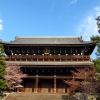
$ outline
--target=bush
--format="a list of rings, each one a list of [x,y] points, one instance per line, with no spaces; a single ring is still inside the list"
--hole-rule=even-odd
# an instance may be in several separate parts
[[[100,96],[99,95],[96,99],[96,100],[100,100]]]

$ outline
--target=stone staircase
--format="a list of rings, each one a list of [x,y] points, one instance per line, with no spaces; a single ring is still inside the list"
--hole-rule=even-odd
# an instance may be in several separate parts
[[[63,94],[53,93],[24,93],[20,92],[22,93],[12,93],[5,99],[8,100],[68,100],[66,99],[65,99],[67,94]]]

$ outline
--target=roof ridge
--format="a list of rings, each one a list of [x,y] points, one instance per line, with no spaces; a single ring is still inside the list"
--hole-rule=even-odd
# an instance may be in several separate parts
[[[22,38],[81,38],[81,36],[16,36],[15,39]]]

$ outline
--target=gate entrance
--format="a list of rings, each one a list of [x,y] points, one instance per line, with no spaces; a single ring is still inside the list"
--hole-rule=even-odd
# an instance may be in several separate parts
[[[50,93],[48,92],[53,93],[53,79],[40,79],[39,82],[39,92],[44,93]]]

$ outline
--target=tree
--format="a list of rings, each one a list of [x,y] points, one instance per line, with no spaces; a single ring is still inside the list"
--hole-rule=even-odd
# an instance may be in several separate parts
[[[4,49],[2,44],[0,44],[0,89],[4,89],[3,90],[7,88],[7,86],[6,82],[4,78],[5,72],[5,68],[7,67],[5,62],[4,59]]]
[[[96,18],[97,22],[98,31],[100,34],[100,16],[99,16]]]
[[[98,35],[90,37],[91,41],[96,41],[97,43],[97,52],[96,53],[97,59],[95,59],[93,60],[94,64],[95,67],[98,73],[100,73],[100,36]],[[98,32],[100,33],[100,17],[99,15],[96,19],[97,21]],[[98,78],[100,81],[100,74],[98,74]]]
[[[95,59],[94,61],[93,59],[94,65],[98,73],[100,73],[100,59]]]
[[[96,89],[98,85],[97,84],[97,78],[95,77],[95,73],[96,73],[95,69],[91,67],[92,68],[76,68],[76,71],[71,71],[72,75],[73,75],[73,79],[69,80],[65,80],[63,81],[71,87],[71,90],[72,92],[79,91],[83,93],[91,94],[92,93],[96,94]],[[79,80],[80,79],[82,80]]]
[[[90,37],[91,41],[96,41],[97,43],[97,52],[96,53],[97,59],[95,59],[93,60],[94,64],[95,67],[98,73],[97,72],[99,82],[100,80],[100,36],[98,35]],[[97,22],[98,31],[100,34],[100,16],[99,16],[96,18]],[[100,93],[100,90],[98,88],[98,93]],[[100,88],[100,83],[99,86]]]
[[[97,59],[99,59],[100,61],[100,36],[98,35],[90,37],[91,41],[96,41],[97,43],[97,53],[96,51]]]
[[[96,53],[97,59],[94,59],[93,62],[97,72],[100,73],[100,36],[96,35],[98,36],[92,36],[91,39],[93,41],[97,41],[97,52]],[[98,78],[100,82],[100,74],[98,74]]]
[[[27,75],[22,73],[21,68],[21,66],[13,65],[8,65],[6,69],[5,70],[6,75],[5,76],[6,81],[9,88],[10,89],[14,89],[19,86],[23,86],[21,84],[23,80],[21,79],[28,76]]]
[[[97,53],[96,54],[99,58],[100,60],[100,36],[98,35],[96,36],[92,36],[91,39],[93,41],[97,41]],[[98,31],[100,34],[100,16],[99,16],[96,18],[97,22]]]

